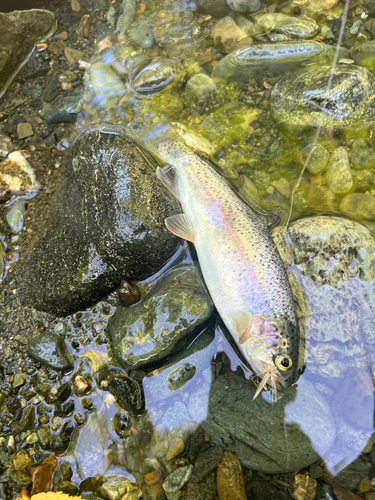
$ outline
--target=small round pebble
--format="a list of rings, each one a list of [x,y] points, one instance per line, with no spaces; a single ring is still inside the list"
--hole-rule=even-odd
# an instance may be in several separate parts
[[[199,101],[208,99],[213,97],[215,91],[216,85],[214,81],[211,78],[204,74],[197,74],[190,78],[186,85],[186,93],[192,97],[198,99]]]

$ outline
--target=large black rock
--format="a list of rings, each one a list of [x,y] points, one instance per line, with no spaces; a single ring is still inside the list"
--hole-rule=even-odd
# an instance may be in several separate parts
[[[92,305],[120,285],[122,280],[137,281],[147,278],[159,270],[175,251],[178,240],[165,229],[164,219],[178,212],[178,205],[156,177],[156,164],[152,157],[125,135],[105,132],[97,128],[82,134],[68,150],[63,172],[50,205],[46,222],[39,228],[34,228],[32,233],[36,235],[25,256],[21,254],[18,272],[18,288],[22,303],[62,317]]]

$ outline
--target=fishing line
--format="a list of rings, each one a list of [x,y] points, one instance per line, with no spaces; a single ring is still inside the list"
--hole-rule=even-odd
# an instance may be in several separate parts
[[[319,137],[321,130],[323,117],[321,117],[320,122],[318,126],[312,146],[308,155],[305,161],[296,184],[292,190],[291,199],[291,203],[290,207],[287,221],[284,230],[284,236],[286,233],[291,219],[293,207],[295,193],[300,185],[302,178],[313,153]],[[334,74],[337,64],[345,27],[350,0],[346,0],[339,34],[335,52],[330,74],[329,79],[327,85],[326,92],[328,93],[331,88]],[[322,108],[325,107],[328,99],[328,95],[322,104]]]

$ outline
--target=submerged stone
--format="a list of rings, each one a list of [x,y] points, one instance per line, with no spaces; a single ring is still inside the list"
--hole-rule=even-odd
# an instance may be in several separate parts
[[[63,337],[53,332],[48,332],[48,331],[38,335],[29,341],[27,348],[27,351],[32,357],[46,365],[58,370],[69,370],[73,368],[74,364],[73,359],[69,352]]]
[[[367,193],[353,193],[348,195],[343,198],[340,204],[340,211],[344,214],[354,219],[361,220],[375,220],[375,197]]]
[[[20,259],[19,280],[18,284],[21,300],[32,307],[60,316],[69,314],[92,305],[119,286],[124,281],[140,281],[157,272],[172,255],[177,247],[177,238],[167,231],[163,220],[177,212],[177,204],[156,178],[156,162],[125,135],[118,135],[95,129],[80,136],[68,151],[63,172],[49,207],[49,213],[36,215],[35,224],[41,224],[37,230],[33,229],[35,236],[27,253]]]
[[[371,71],[375,69],[375,40],[371,40],[373,41],[368,41],[355,48],[351,50],[350,55],[355,62],[359,65],[366,67],[367,69]]]
[[[375,100],[369,98],[374,94],[373,77],[367,69],[358,66],[338,65],[333,75],[332,83],[329,91],[327,91],[328,80],[331,76],[331,67],[327,66],[304,69],[288,75],[279,80],[273,88],[271,94],[271,109],[273,118],[279,126],[292,136],[300,135],[303,130],[312,130],[319,126],[325,129],[331,128],[337,130],[366,128],[375,123]]]
[[[135,369],[161,359],[180,348],[185,344],[187,336],[200,324],[209,318],[213,311],[213,306],[210,298],[195,268],[188,266],[181,266],[172,270],[141,303],[129,309],[119,309],[108,323],[107,332],[111,336],[114,355],[118,361],[128,369]]]
[[[56,24],[55,18],[53,13],[46,10],[36,9],[21,11],[15,11],[8,13],[0,13],[0,74],[0,96],[4,93],[14,77],[28,59],[36,43],[42,40],[52,34]]]
[[[117,404],[122,408],[134,416],[140,415],[144,411],[145,403],[142,389],[139,383],[127,376],[123,369],[115,366],[105,365],[100,369],[98,374],[99,380],[99,387],[103,390],[108,390],[116,399]]]
[[[14,202],[11,207],[6,216],[6,220],[9,226],[13,232],[17,233],[22,229],[24,220],[23,219],[23,215],[25,208],[25,199],[19,199]]]
[[[353,180],[349,163],[349,157],[347,152],[344,147],[339,147],[333,152],[329,161],[326,174],[326,181],[331,190],[336,194],[345,194],[350,191],[353,185]]]
[[[285,71],[300,68],[301,66],[315,64],[325,64],[331,62],[333,58],[333,52],[332,47],[315,41],[305,42],[307,41],[293,42],[255,44],[236,50],[223,58],[217,63],[211,75],[212,78],[219,78],[225,81],[245,82],[252,78],[256,78],[266,73],[279,74],[285,74]]]

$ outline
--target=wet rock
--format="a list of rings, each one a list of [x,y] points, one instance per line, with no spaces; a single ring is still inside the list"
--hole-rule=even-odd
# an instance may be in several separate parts
[[[169,58],[158,57],[154,59],[131,76],[131,88],[135,96],[139,99],[143,99],[156,94],[159,94],[172,88],[181,85],[184,77],[184,68],[178,60]]]
[[[353,180],[349,163],[349,157],[347,151],[342,146],[334,150],[329,161],[326,174],[326,180],[328,185],[333,192],[337,194],[345,194],[353,187]]]
[[[51,441],[51,435],[49,427],[41,427],[37,429],[38,442],[39,440],[40,445],[43,449],[47,449]]]
[[[209,433],[214,443],[228,451],[236,454],[242,465],[250,469],[270,473],[291,471],[302,468],[314,462],[329,449],[335,439],[335,429],[328,404],[314,388],[312,383],[302,378],[299,380],[298,387],[291,387],[283,391],[283,396],[270,411],[271,400],[260,397],[251,402],[256,390],[254,384],[231,372],[217,378],[211,384],[207,419],[201,423],[204,430]],[[307,436],[304,432],[311,427],[314,435]],[[237,418],[231,418],[234,411]],[[288,449],[287,460],[285,454]],[[314,447],[310,444],[314,441]]]
[[[136,11],[136,0],[122,0],[121,6],[122,12],[118,19],[116,27],[116,33],[123,33],[128,30],[134,20]]]
[[[213,473],[204,479],[199,483],[195,483],[191,481],[188,482],[186,488],[185,493],[184,500],[213,500],[216,496],[216,488],[215,473]]]
[[[166,460],[170,460],[174,458],[184,451],[185,447],[185,445],[182,439],[177,437],[172,439],[171,443],[169,445],[166,456]]]
[[[66,480],[63,480],[58,482],[54,485],[53,490],[55,492],[61,492],[71,496],[76,496],[78,492],[78,490],[77,486],[72,483],[71,482]]]
[[[190,481],[192,483],[199,483],[211,474],[216,468],[222,459],[223,455],[223,449],[218,446],[213,446],[208,449],[200,454],[195,462],[193,472]]]
[[[6,216],[6,220],[9,226],[14,233],[21,231],[23,224],[24,220],[23,218],[23,214],[25,210],[25,200],[19,199],[14,202],[11,207]]]
[[[26,122],[27,123],[19,123],[17,126],[17,135],[19,139],[23,139],[32,136],[34,132],[31,124]]]
[[[247,13],[253,13],[257,11],[261,8],[261,4],[260,0],[227,0],[227,3],[230,8],[236,12]]]
[[[343,198],[340,204],[340,212],[354,219],[363,220],[375,220],[375,197],[369,194],[361,193],[353,193],[348,195]]]
[[[150,20],[144,16],[140,15],[137,19],[133,27],[129,31],[129,38],[145,49],[149,49],[154,46],[155,42],[154,36],[153,36],[150,24]]]
[[[361,497],[342,487],[336,483],[333,483],[333,492],[337,500],[359,500],[364,497]]]
[[[178,390],[188,382],[192,378],[193,378],[196,372],[196,367],[189,363],[184,363],[174,370],[167,375],[168,384],[168,388],[172,391]]]
[[[58,464],[56,457],[52,453],[43,459],[41,463],[35,466],[30,469],[30,474],[32,478],[32,487],[30,495],[34,495],[40,493],[47,492],[51,490],[52,482],[52,475]]]
[[[23,450],[19,452],[13,457],[13,464],[15,469],[18,470],[22,470],[27,468],[33,464],[34,463],[27,450]]]
[[[170,494],[175,493],[181,489],[189,479],[191,475],[193,467],[192,465],[189,465],[178,468],[173,472],[166,477],[163,483],[163,488],[167,495]]]
[[[71,66],[84,58],[83,53],[77,50],[73,49],[69,47],[65,47],[64,52],[65,57],[69,66]]]
[[[187,445],[187,455],[190,461],[194,463],[196,460],[200,452],[200,450],[204,442],[204,432],[201,426],[197,426],[197,427],[193,432],[190,437],[189,441]],[[374,455],[374,459],[375,461],[375,457]]]
[[[286,76],[279,80],[272,90],[271,95],[271,106],[272,116],[279,126],[292,136],[299,136],[303,130],[310,131],[320,126],[324,129],[340,129],[357,130],[361,128],[371,127],[375,119],[375,103],[368,100],[366,96],[373,94],[373,79],[371,74],[367,69],[357,66],[339,65],[334,72],[331,89],[327,92],[327,83],[331,73],[331,67],[325,67],[304,69]],[[321,103],[325,104],[323,109]]]
[[[198,12],[201,12],[210,15],[215,19],[219,19],[226,16],[229,13],[230,9],[228,5],[225,0],[198,0],[197,4],[197,8]]]
[[[2,27],[0,35],[0,44],[1,48],[0,57],[0,97],[11,82],[15,75],[27,60],[34,48],[35,43],[50,35],[54,29],[56,21],[53,13],[46,10],[34,9],[22,11],[14,11],[10,13],[0,13],[0,24]]]
[[[56,333],[49,331],[41,333],[29,341],[27,348],[27,353],[37,360],[57,370],[69,370],[73,368],[74,364],[73,358],[70,354],[66,344],[64,338]]]
[[[316,493],[317,485],[317,481],[311,478],[308,473],[303,474],[298,474],[294,476],[289,486],[289,490],[292,496],[297,500],[314,500]]]
[[[213,306],[209,295],[195,269],[188,266],[181,266],[171,271],[141,303],[128,310],[124,309],[118,310],[108,323],[107,330],[112,339],[113,351],[117,360],[127,368],[138,368],[161,359],[180,347],[186,342],[186,337],[200,324],[209,318],[213,311]]]
[[[35,410],[33,405],[26,407],[23,411],[20,423],[21,431],[25,431],[30,430],[34,428],[35,420]]]
[[[140,301],[143,296],[145,295],[145,291],[142,286],[135,283],[128,283],[123,283],[118,292],[120,302],[124,306],[129,306],[134,304]]]
[[[360,480],[368,477],[369,472],[371,468],[371,464],[365,461],[361,458],[357,458],[354,462],[350,464],[337,474],[334,479],[335,483],[346,489],[355,491]]]
[[[16,151],[9,154],[7,159],[0,163],[0,200],[4,201],[8,200],[13,196],[24,195],[30,197],[35,193],[37,188],[35,174],[26,157],[21,151]]]
[[[157,495],[161,492],[162,488],[162,475],[160,470],[155,470],[145,475],[144,478],[146,485],[148,494],[152,496],[153,495]]]
[[[90,15],[86,14],[87,15],[83,15],[80,21],[79,26],[77,32],[77,39],[87,38],[89,35],[90,30],[92,23],[92,21]]]
[[[282,489],[278,488],[271,483],[271,481],[268,481],[258,475],[253,474],[246,483],[246,487],[245,487],[247,496],[253,500],[292,500],[292,498],[287,490]]]
[[[358,65],[366,67],[367,69],[371,71],[375,69],[375,42],[373,39],[372,41],[368,41],[364,43],[350,51],[350,56]]]
[[[103,485],[99,487],[99,491],[104,498],[110,500],[138,500],[142,496],[142,492],[139,486],[131,482],[127,479],[123,478],[119,479],[115,478],[110,478],[105,481]]]
[[[211,32],[211,36],[213,40],[215,46],[221,53],[227,54],[239,48],[240,48],[239,43],[244,39],[246,39],[245,44],[240,46],[245,46],[250,45],[252,41],[251,38],[247,38],[246,36],[231,17],[227,16],[217,22]]]
[[[330,158],[330,154],[326,148],[320,144],[316,144],[312,149],[312,152],[310,149],[303,151],[302,160],[303,158],[303,164],[307,159],[308,155],[311,153],[310,159],[307,164],[307,169],[312,175],[316,175],[321,173],[325,171],[327,167]]]
[[[231,500],[235,498],[237,500],[247,500],[244,485],[244,478],[243,478],[241,465],[235,454],[224,452],[222,459],[218,466],[216,478],[218,496],[220,500]]]
[[[26,378],[25,374],[21,373],[16,373],[14,376],[12,387],[15,389],[22,387],[26,382]]]
[[[213,97],[215,92],[216,84],[211,78],[206,75],[202,74],[197,74],[190,78],[186,85],[186,93],[193,98],[201,101],[209,99]]]
[[[76,123],[78,113],[82,110],[83,106],[83,91],[80,89],[74,89],[71,93],[64,98],[61,103],[60,103],[50,110],[46,116],[46,123],[50,124],[59,123]]]
[[[24,470],[16,470],[10,469],[8,476],[10,485],[17,491],[21,491],[22,489],[27,488],[29,487],[32,481],[29,474]]]
[[[291,190],[289,182],[284,178],[280,178],[279,180],[275,181],[274,181],[270,184],[285,198],[289,198],[291,193]]]
[[[104,365],[100,370],[98,374],[99,386],[101,389],[108,390],[116,399],[116,401],[120,407],[130,412],[134,416],[140,415],[144,411],[145,403],[141,387],[136,381],[127,376],[123,369],[114,366]]]
[[[117,412],[113,418],[113,427],[116,433],[120,438],[124,438],[128,436],[130,432],[130,424],[128,416],[126,412]]]
[[[357,169],[375,169],[375,150],[371,149],[365,140],[361,138],[357,138],[353,143],[351,149],[349,153],[351,164]]]
[[[61,316],[90,306],[117,287],[124,281],[139,281],[157,272],[176,249],[177,239],[165,229],[164,219],[178,211],[177,204],[156,179],[156,165],[152,158],[125,136],[93,130],[81,135],[68,151],[63,172],[51,203],[42,228],[37,230],[27,254],[20,259],[19,280],[19,289],[21,300],[35,308]],[[35,225],[40,221],[36,214]]]
[[[12,142],[12,140],[8,136],[0,134],[0,156],[6,157],[14,148]]]
[[[274,75],[280,74],[284,75],[287,69],[293,70],[301,67],[301,65],[312,63],[326,64],[332,61],[333,55],[332,49],[328,46],[314,41],[308,42],[303,41],[299,42],[272,43],[268,44],[264,43],[251,45],[247,47],[236,50],[218,61],[211,74],[211,78],[219,78],[225,81],[246,82],[250,79],[259,77],[265,74],[265,71]],[[324,83],[322,88],[326,89],[326,83]]]

